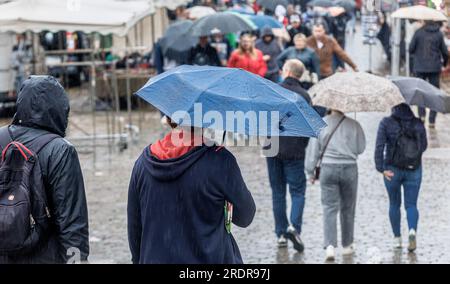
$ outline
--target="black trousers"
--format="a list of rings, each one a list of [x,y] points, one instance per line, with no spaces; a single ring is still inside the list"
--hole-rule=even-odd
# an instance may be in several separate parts
[[[416,73],[417,77],[429,82],[431,84],[438,88],[440,88],[440,72],[434,72],[430,73]],[[437,112],[430,110],[429,121],[430,124],[434,124],[436,121]],[[419,107],[419,115],[422,120],[424,120],[426,116],[426,109],[421,107]]]

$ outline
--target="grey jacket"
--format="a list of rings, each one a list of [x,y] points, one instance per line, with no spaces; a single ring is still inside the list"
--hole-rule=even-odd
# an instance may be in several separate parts
[[[322,163],[325,164],[353,164],[357,162],[357,157],[364,152],[366,145],[366,139],[362,128],[358,122],[346,116],[345,119],[336,131],[330,141],[324,155]],[[308,174],[312,175],[316,166],[325,143],[332,132],[343,116],[342,114],[332,114],[325,117],[324,120],[328,126],[322,131],[317,139],[310,139],[306,154],[305,167]]]

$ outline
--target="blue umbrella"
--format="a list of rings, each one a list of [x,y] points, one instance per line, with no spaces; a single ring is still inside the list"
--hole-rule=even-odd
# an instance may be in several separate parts
[[[248,17],[258,28],[258,29],[262,29],[267,26],[271,28],[275,28],[278,29],[283,28],[283,25],[274,18],[270,16],[262,15],[256,15],[248,16],[244,15],[244,17]]]
[[[261,77],[240,69],[204,66],[191,66],[183,65],[150,79],[136,94],[173,119],[180,125],[214,129],[255,136],[292,136],[317,137],[320,131],[326,124],[310,105],[299,95]],[[236,119],[239,113],[249,119],[243,120]],[[212,121],[211,117],[218,118],[214,115],[219,115],[218,120]],[[179,117],[180,112],[185,112],[185,116]],[[222,124],[218,121],[222,119]]]

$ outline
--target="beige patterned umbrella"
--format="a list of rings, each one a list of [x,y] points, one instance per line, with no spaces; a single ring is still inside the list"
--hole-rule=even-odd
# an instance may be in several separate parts
[[[371,74],[360,72],[340,72],[319,82],[308,91],[312,98],[313,104],[316,105],[345,112],[384,112],[388,111],[393,107],[405,101],[399,90],[390,80]]]
[[[416,6],[404,7],[399,9],[392,13],[391,17],[395,18],[410,19],[419,20],[423,20],[438,21],[447,22],[447,16],[440,11],[427,7],[419,5],[414,5]]]

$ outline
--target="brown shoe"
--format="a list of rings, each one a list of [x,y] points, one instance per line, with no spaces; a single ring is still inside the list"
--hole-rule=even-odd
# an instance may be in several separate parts
[[[430,128],[428,129],[435,129],[435,124],[434,123],[430,123],[428,127]]]

